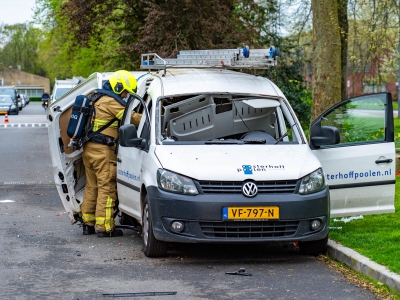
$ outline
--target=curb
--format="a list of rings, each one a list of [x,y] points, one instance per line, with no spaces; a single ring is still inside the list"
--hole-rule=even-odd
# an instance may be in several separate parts
[[[367,276],[375,280],[382,282],[388,286],[392,290],[400,294],[400,275],[397,274],[387,269],[387,268],[372,261],[366,257],[351,249],[343,246],[331,240],[328,240],[328,246],[327,251],[330,256],[334,259],[345,264],[354,270]]]

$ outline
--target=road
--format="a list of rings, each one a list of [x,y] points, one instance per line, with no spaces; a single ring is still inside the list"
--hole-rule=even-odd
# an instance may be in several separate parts
[[[78,225],[71,225],[69,217],[65,214],[54,185],[46,126],[31,126],[32,123],[45,125],[45,114],[39,103],[31,103],[21,111],[20,116],[10,116],[9,121],[14,127],[0,126],[0,148],[2,160],[0,176],[0,213],[1,225],[0,242],[2,253],[0,257],[0,299],[108,299],[104,294],[136,293],[169,292],[177,294],[159,296],[143,294],[139,299],[308,299],[377,299],[374,294],[349,282],[339,273],[329,268],[318,258],[300,255],[298,249],[292,245],[171,245],[168,257],[160,259],[149,259],[143,255],[141,238],[133,231],[125,230],[122,237],[101,239],[94,235],[84,237]],[[224,272],[237,271],[240,267],[253,276],[228,275]]]

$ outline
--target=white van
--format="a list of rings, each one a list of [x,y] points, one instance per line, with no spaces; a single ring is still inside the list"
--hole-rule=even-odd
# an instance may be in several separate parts
[[[138,80],[138,93],[128,101],[121,126],[117,154],[117,184],[121,225],[141,224],[145,255],[151,257],[166,256],[168,243],[243,243],[298,242],[301,252],[315,255],[326,251],[330,217],[387,213],[394,212],[395,158],[392,100],[390,93],[371,94],[343,101],[328,110],[312,123],[309,143],[291,106],[279,88],[266,78],[229,70],[273,67],[277,58],[267,50],[252,51],[249,57],[245,57],[242,49],[182,52],[177,59],[162,59],[155,54],[143,54],[141,67],[149,72],[131,72]],[[66,131],[75,97],[81,94],[89,95],[113,73],[95,73],[48,109],[50,147],[56,185],[61,199],[74,224],[78,221],[85,183],[85,174],[80,151],[71,149]],[[129,116],[133,109],[144,113],[138,128],[131,124]]]
[[[50,98],[51,102],[55,102],[56,101],[65,94],[85,79],[81,77],[74,77],[72,78],[68,78],[64,80],[56,79],[55,78],[55,83],[53,87],[52,93]]]

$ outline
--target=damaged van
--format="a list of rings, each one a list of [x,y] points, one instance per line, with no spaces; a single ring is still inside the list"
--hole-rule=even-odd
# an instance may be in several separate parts
[[[181,51],[176,59],[164,59],[155,54],[142,54],[141,72],[131,72],[138,80],[137,94],[129,98],[120,128],[117,155],[117,185],[121,225],[139,225],[142,233],[145,255],[151,257],[166,256],[169,243],[250,243],[297,242],[302,253],[316,255],[326,251],[330,217],[389,213],[394,212],[395,156],[392,102],[390,93],[369,94],[343,101],[329,109],[311,124],[309,143],[291,106],[280,89],[266,78],[239,71],[274,67],[278,61],[275,48],[249,51],[247,47],[239,49],[190,51]],[[75,98],[79,95],[89,95],[102,86],[112,73],[94,73],[63,98],[51,105],[47,112],[50,146],[55,183],[62,202],[73,223],[78,222],[85,184],[85,173],[80,150],[69,147],[70,140],[66,132]],[[138,127],[130,123],[131,110],[144,114]]]

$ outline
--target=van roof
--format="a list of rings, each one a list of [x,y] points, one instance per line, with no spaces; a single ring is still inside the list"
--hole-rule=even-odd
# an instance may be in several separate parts
[[[285,97],[282,93],[271,81],[264,77],[223,69],[186,69],[167,69],[165,76],[160,77],[163,82],[164,95],[190,94],[199,93],[226,93],[249,94],[278,97]]]

